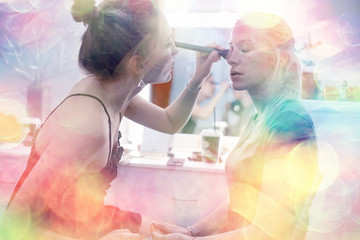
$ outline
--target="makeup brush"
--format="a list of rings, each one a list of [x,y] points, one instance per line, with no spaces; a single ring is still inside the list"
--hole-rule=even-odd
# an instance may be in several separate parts
[[[219,55],[225,59],[228,53],[229,49],[222,50],[211,47],[201,46],[196,45],[192,44],[179,42],[175,41],[175,46],[179,48],[182,48],[195,51],[207,53],[212,53],[210,52],[215,51],[219,52]]]

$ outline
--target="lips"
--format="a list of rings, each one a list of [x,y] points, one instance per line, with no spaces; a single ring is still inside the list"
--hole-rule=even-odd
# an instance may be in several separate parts
[[[235,76],[239,76],[243,75],[243,73],[237,72],[236,71],[232,71],[230,74],[231,77]]]

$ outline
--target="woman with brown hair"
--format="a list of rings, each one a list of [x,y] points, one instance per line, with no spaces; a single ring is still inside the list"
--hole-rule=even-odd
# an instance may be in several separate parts
[[[106,0],[96,7],[94,0],[76,0],[71,10],[74,19],[85,24],[87,28],[83,36],[79,56],[79,64],[88,75],[77,83],[63,100],[48,117],[42,125],[34,141],[27,166],[15,188],[3,218],[0,238],[9,240],[16,239],[36,240],[47,239],[138,239],[140,235],[149,235],[149,225],[145,218],[136,213],[121,210],[113,206],[104,206],[104,198],[112,180],[116,178],[122,151],[119,142],[121,136],[118,130],[121,120],[124,116],[145,126],[167,133],[174,133],[180,130],[189,117],[203,80],[209,75],[213,63],[221,59],[216,51],[197,59],[195,72],[178,98],[168,107],[163,109],[143,99],[137,95],[146,84],[166,82],[170,80],[177,50],[173,42],[171,30],[163,15],[153,4],[151,0]]]

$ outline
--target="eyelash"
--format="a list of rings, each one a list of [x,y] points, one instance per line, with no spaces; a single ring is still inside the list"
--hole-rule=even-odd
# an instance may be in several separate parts
[[[240,52],[246,53],[250,51],[252,49],[245,49],[243,48],[238,50],[242,51]],[[230,53],[234,51],[235,47],[231,46],[230,49],[229,53],[230,51]]]

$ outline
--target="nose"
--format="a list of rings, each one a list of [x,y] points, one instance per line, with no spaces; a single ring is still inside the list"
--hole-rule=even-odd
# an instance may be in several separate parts
[[[239,62],[239,57],[235,56],[238,54],[236,54],[236,50],[232,49],[234,50],[230,50],[227,55],[226,58],[227,61],[229,65],[237,64],[236,63],[238,60]]]
[[[177,55],[179,51],[177,47],[176,48],[175,43],[173,43],[172,46],[172,54],[173,56]]]

